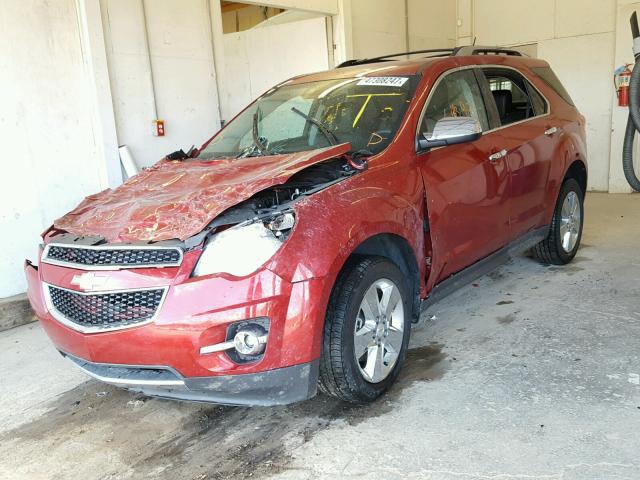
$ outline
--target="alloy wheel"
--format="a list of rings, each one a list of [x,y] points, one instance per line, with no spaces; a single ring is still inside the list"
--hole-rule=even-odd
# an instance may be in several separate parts
[[[395,283],[387,279],[379,279],[371,285],[365,294],[358,311],[354,329],[354,352],[359,369],[364,379],[371,383],[378,383],[382,381],[390,374],[398,359],[402,348],[404,335],[404,308],[401,293]]]
[[[576,245],[581,227],[582,215],[580,201],[577,193],[571,190],[566,196],[563,203],[561,211],[560,232],[560,239],[563,250],[567,253],[572,252]]]

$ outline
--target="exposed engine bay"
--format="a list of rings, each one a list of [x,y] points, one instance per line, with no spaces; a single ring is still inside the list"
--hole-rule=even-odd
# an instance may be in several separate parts
[[[186,242],[191,244],[194,240],[198,241],[213,230],[252,220],[262,220],[266,222],[291,209],[291,205],[299,199],[314,193],[349,177],[366,168],[366,162],[356,164],[353,160],[342,157],[312,165],[296,173],[284,183],[270,187],[255,194],[250,198],[230,208],[221,214],[200,234]]]
[[[166,159],[139,173],[115,189],[108,189],[86,198],[76,208],[54,222],[54,229],[82,237],[98,237],[111,244],[157,243],[163,241],[182,241],[188,248],[204,234],[210,233],[213,227],[236,224],[261,215],[263,210],[273,211],[303,195],[307,195],[317,188],[322,188],[367,167],[364,159],[371,152],[357,152],[353,155],[350,143],[325,148],[279,155],[188,161]]]
[[[212,234],[217,233],[235,225],[261,221],[282,240],[286,238],[291,228],[286,221],[281,225],[279,221],[285,213],[293,214],[292,206],[296,201],[350,177],[367,168],[365,155],[354,155],[345,154],[308,166],[295,173],[282,183],[271,186],[255,193],[247,199],[223,211],[198,233],[181,241],[175,238],[152,242],[146,241],[141,243],[148,245],[149,243],[180,246],[188,250],[200,246],[204,240]],[[57,242],[96,245],[111,243],[101,235],[81,235],[58,228],[52,227],[45,234],[55,237]],[[126,244],[140,244],[135,242],[124,242]]]

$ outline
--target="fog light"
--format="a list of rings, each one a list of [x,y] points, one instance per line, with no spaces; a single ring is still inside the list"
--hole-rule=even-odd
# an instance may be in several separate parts
[[[219,352],[225,352],[235,363],[245,363],[258,361],[262,358],[265,351],[269,333],[269,319],[264,317],[233,323],[228,329],[226,339],[224,342],[211,345],[207,345],[200,348],[200,354],[203,355]]]
[[[258,355],[264,352],[265,347],[267,340],[267,336],[265,333],[260,327],[257,326],[250,329],[243,329],[238,331],[235,335],[233,342],[234,342],[234,346],[237,352],[244,355]]]

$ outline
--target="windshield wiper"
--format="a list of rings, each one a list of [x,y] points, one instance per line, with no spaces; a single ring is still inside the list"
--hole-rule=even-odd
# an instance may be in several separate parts
[[[252,131],[253,141],[256,147],[261,155],[270,155],[271,153],[266,146],[262,142],[259,136],[258,126],[260,109],[259,106],[253,116],[253,122]]]
[[[324,135],[332,146],[339,143],[336,135],[329,131],[322,123],[310,116],[301,111],[295,107],[292,107],[291,110],[306,119],[317,127],[320,132]]]

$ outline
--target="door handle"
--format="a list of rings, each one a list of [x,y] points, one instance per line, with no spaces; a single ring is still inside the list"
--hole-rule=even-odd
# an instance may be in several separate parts
[[[558,128],[556,127],[550,127],[543,133],[547,136],[551,136],[558,132]]]
[[[491,162],[495,162],[500,159],[505,157],[507,154],[508,153],[506,149],[504,149],[500,151],[493,154],[492,154],[488,157]]]

